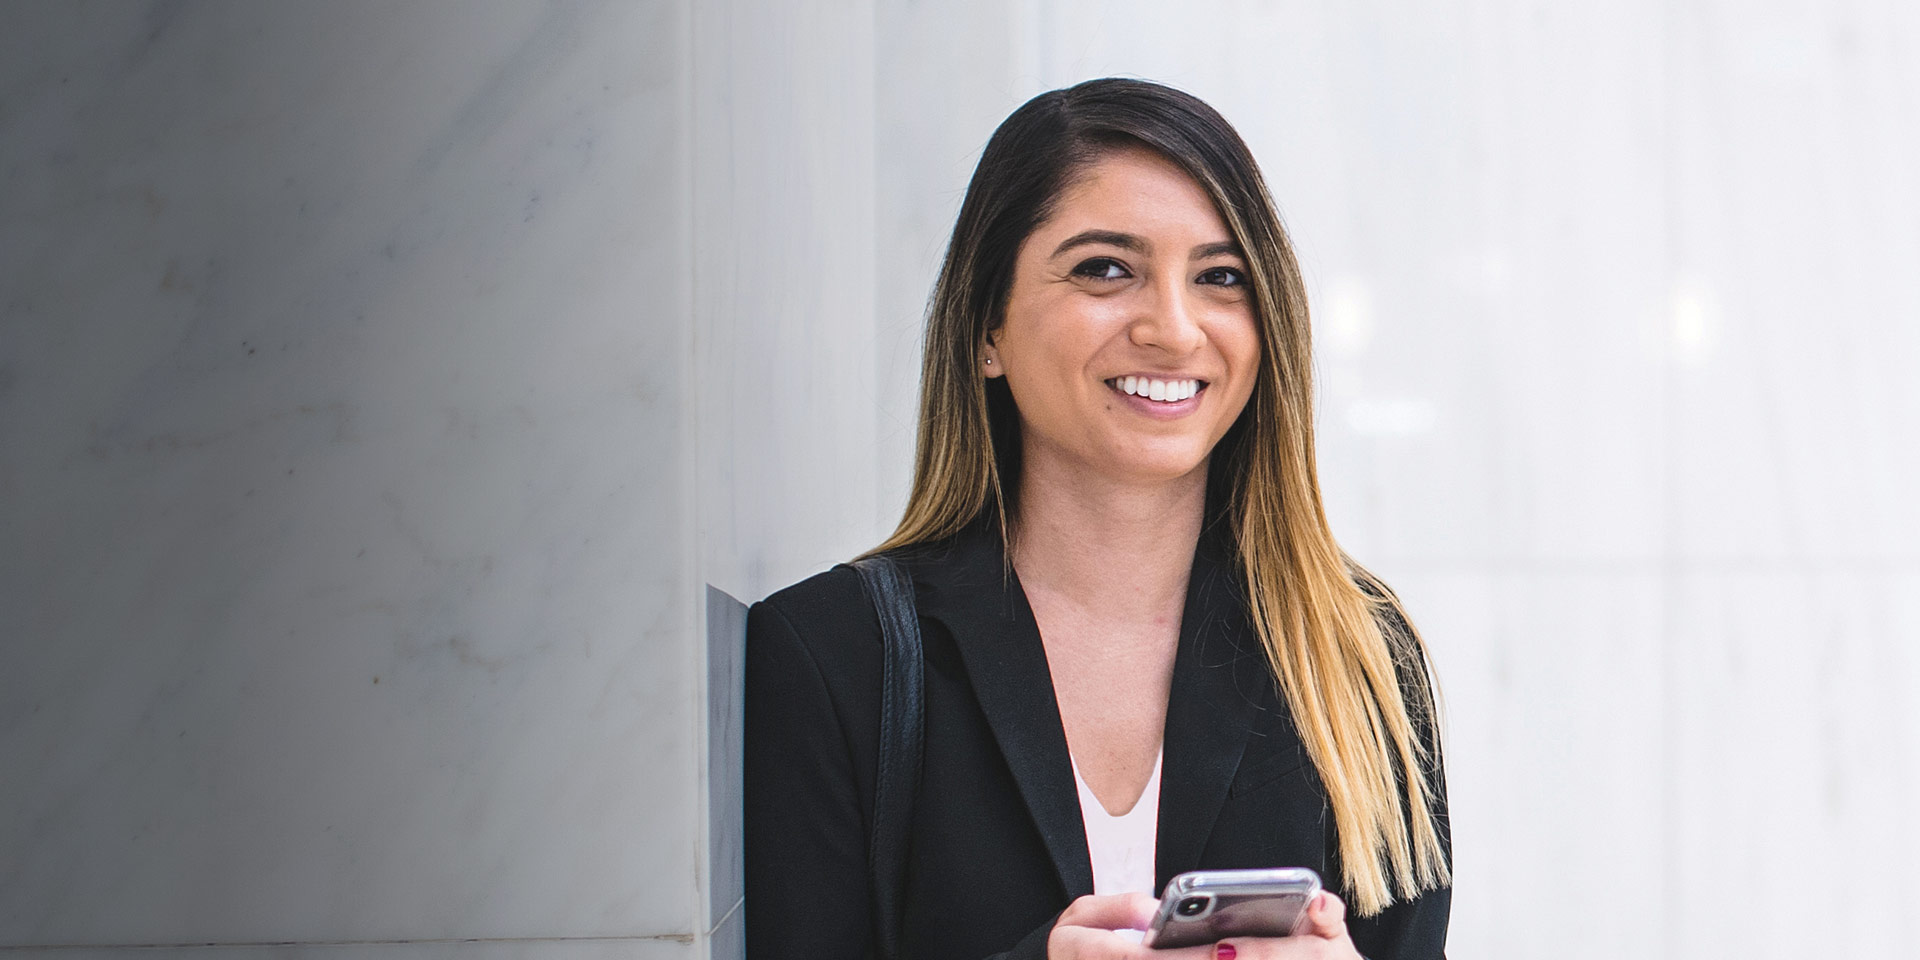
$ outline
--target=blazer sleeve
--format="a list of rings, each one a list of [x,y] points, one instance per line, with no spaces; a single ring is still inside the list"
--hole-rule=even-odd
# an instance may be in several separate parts
[[[752,960],[872,956],[866,829],[847,738],[833,705],[824,675],[786,617],[775,606],[762,601],[751,608],[748,617],[745,668],[743,775],[746,956]]]
[[[870,798],[865,795],[876,759],[871,755],[873,736],[852,736],[849,724],[877,725],[878,717],[835,701],[831,673],[775,600],[754,604],[748,615],[745,667],[744,786],[745,943],[747,960],[803,960],[874,957],[868,865]],[[1044,960],[1053,918],[1024,936],[1007,951],[982,960]],[[910,904],[908,909],[950,909],[949,904]]]

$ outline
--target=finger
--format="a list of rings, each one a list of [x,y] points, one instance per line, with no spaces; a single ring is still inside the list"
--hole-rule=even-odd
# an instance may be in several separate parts
[[[1310,940],[1297,937],[1279,938],[1241,938],[1220,941],[1213,946],[1209,960],[1295,960],[1306,957],[1315,957],[1319,954],[1307,952],[1309,944],[1319,944],[1319,940]]]
[[[1108,930],[1127,929],[1143,930],[1148,927],[1157,908],[1158,901],[1142,892],[1117,895],[1097,896],[1090,895],[1077,898],[1060,917],[1059,924],[1099,928]]]
[[[1237,938],[1217,942],[1207,960],[1349,960],[1356,955],[1350,941],[1331,942],[1313,936],[1289,936],[1276,938]]]
[[[1070,958],[1074,960],[1210,960],[1214,953],[1211,945],[1177,949],[1155,949],[1147,947],[1110,929],[1073,925],[1057,925],[1048,942],[1048,957],[1053,958]]]
[[[1344,922],[1345,910],[1344,902],[1336,895],[1328,891],[1322,891],[1309,905],[1307,914],[1309,922],[1309,933],[1324,939],[1335,940],[1345,937],[1347,932]]]

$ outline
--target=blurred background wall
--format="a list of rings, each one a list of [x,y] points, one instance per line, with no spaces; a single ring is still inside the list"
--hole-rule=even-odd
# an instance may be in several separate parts
[[[1029,95],[1101,74],[1145,76],[1195,91],[1236,123],[1260,160],[1301,256],[1316,308],[1322,485],[1345,545],[1399,589],[1433,650],[1446,699],[1458,877],[1451,954],[1488,958],[1900,956],[1920,933],[1920,575],[1920,13],[1894,2],[1346,3],[1018,1],[953,3],[16,3],[0,8],[0,952],[21,957],[683,957],[734,954],[739,916],[725,756],[733,608],[706,585],[748,602],[878,541],[905,502],[923,304],[971,167],[993,126]]]

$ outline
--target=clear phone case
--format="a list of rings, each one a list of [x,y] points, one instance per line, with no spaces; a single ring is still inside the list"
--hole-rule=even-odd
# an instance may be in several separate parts
[[[1278,937],[1292,935],[1305,928],[1307,906],[1322,887],[1318,874],[1307,868],[1283,868],[1277,869],[1192,871],[1175,877],[1167,884],[1155,916],[1142,942],[1157,949],[1209,944],[1231,936]]]

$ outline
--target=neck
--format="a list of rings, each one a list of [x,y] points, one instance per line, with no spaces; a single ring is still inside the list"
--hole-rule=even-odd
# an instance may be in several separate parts
[[[1013,558],[1024,586],[1118,615],[1152,616],[1182,602],[1204,516],[1207,471],[1205,462],[1186,475],[1171,479],[1115,478],[1029,450],[1023,457]]]

